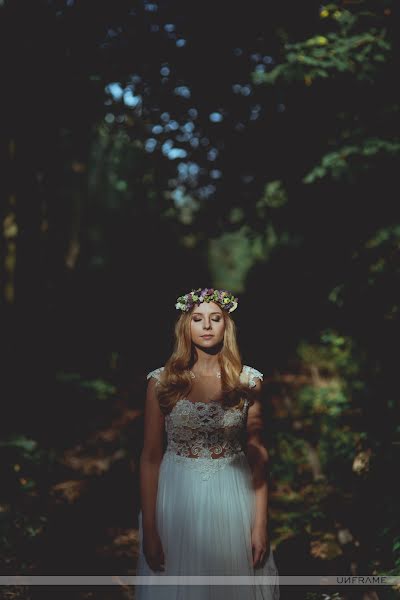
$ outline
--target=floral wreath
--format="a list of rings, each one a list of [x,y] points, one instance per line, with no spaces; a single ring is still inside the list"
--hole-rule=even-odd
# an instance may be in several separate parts
[[[189,311],[195,304],[199,304],[203,302],[214,302],[221,306],[223,309],[228,311],[229,313],[234,311],[237,307],[238,303],[238,299],[230,292],[226,290],[217,290],[213,288],[199,288],[177,298],[175,308],[185,312]]]

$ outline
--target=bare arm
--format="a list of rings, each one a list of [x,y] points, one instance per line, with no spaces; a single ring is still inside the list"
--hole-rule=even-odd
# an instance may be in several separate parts
[[[259,527],[265,529],[267,525],[268,513],[268,485],[267,480],[268,452],[263,439],[264,431],[264,426],[261,396],[261,382],[257,379],[255,389],[257,393],[254,404],[249,407],[247,425],[247,456],[253,475],[253,484],[256,496],[256,512],[254,528]]]
[[[163,438],[165,419],[159,405],[155,390],[156,382],[155,378],[150,378],[147,389],[144,413],[144,439],[143,448],[140,458],[140,489],[143,523],[143,530],[145,535],[156,532],[156,503],[158,484],[159,471],[160,465],[163,455]]]

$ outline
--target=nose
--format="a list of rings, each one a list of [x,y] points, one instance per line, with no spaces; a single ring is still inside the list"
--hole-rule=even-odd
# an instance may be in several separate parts
[[[203,328],[206,329],[210,329],[211,325],[211,321],[207,319],[205,319],[204,322]]]

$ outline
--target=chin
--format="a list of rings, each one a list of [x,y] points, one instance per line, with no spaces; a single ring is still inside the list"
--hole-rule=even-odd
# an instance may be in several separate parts
[[[198,343],[198,345],[208,347],[212,347],[218,345],[220,342],[220,340],[215,340],[214,338],[209,340],[203,340],[202,337]]]

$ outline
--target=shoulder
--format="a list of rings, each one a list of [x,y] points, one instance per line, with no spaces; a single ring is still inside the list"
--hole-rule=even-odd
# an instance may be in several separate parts
[[[160,380],[160,376],[162,372],[164,369],[164,367],[162,366],[151,371],[147,374],[146,379],[149,380],[152,378],[158,381]]]
[[[253,367],[247,365],[243,365],[242,371],[242,375],[244,376],[246,382],[248,383],[249,387],[256,387],[257,383],[257,380],[263,381],[263,375],[260,371]]]

